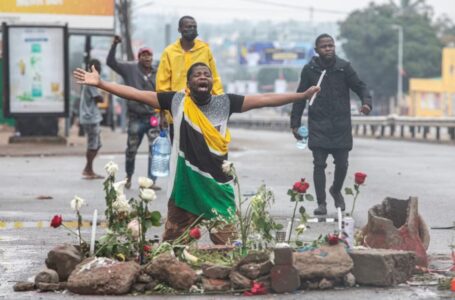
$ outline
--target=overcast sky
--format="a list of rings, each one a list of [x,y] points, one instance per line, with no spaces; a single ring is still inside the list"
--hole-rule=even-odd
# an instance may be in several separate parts
[[[228,22],[235,19],[262,20],[268,20],[277,22],[292,19],[303,21],[307,20],[316,22],[339,21],[345,19],[349,12],[353,10],[365,8],[371,2],[382,3],[386,3],[392,0],[376,0],[372,1],[364,0],[321,0],[317,1],[311,0],[231,0],[227,1],[211,0],[133,0],[134,5],[139,11],[151,13],[154,12],[162,14],[175,15],[179,16],[186,15],[192,15],[200,22]],[[433,7],[436,15],[447,14],[451,19],[455,21],[455,0],[427,0],[426,2]],[[311,6],[314,10],[311,14]],[[393,0],[397,3],[400,0]]]

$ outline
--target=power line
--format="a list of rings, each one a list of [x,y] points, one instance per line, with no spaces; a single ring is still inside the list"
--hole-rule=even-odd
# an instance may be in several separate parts
[[[320,9],[309,6],[302,6],[289,4],[273,2],[274,1],[260,0],[240,0],[242,1],[256,3],[275,6],[280,7],[284,7],[296,9],[300,9],[307,10],[311,12],[313,11],[325,13],[337,14],[341,14],[345,15],[349,14],[349,12],[336,10]]]

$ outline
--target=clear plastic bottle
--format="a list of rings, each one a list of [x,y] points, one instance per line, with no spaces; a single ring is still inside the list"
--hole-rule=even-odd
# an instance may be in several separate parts
[[[297,132],[300,137],[302,137],[302,139],[298,141],[297,140],[296,147],[300,149],[304,149],[307,147],[308,141],[308,130],[306,126],[300,126]]]
[[[171,150],[171,143],[169,138],[167,135],[166,131],[162,130],[160,133],[160,136],[155,139],[151,146],[152,148],[152,156],[150,169],[151,171],[151,175],[158,177],[164,177],[169,175],[169,166]]]

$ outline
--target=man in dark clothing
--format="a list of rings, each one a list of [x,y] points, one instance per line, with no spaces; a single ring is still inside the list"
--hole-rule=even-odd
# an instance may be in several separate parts
[[[335,166],[334,181],[329,191],[335,201],[335,207],[340,207],[343,212],[346,206],[341,191],[347,173],[349,152],[352,148],[352,136],[350,106],[350,88],[358,95],[362,102],[361,113],[368,115],[372,108],[372,99],[365,83],[360,80],[350,63],[336,56],[334,40],[330,35],[322,34],[315,41],[315,51],[319,56],[312,59],[302,70],[298,92],[305,91],[309,86],[316,85],[323,70],[327,70],[321,84],[321,89],[308,111],[308,118],[309,134],[308,145],[313,154],[314,173],[313,174],[318,206],[314,211],[314,215],[323,215],[327,214],[326,201],[326,180],[325,171],[327,158],[330,153],[333,157]],[[307,102],[303,100],[293,103],[291,115],[291,130],[297,140],[301,139],[297,132],[301,124],[301,118]]]
[[[131,179],[134,172],[135,164],[135,156],[144,136],[147,135],[151,143],[159,134],[159,127],[152,127],[150,124],[150,119],[152,116],[159,117],[153,108],[145,104],[132,101],[127,101],[128,115],[128,132],[127,147],[125,155],[125,167],[127,178],[126,188],[131,188]],[[107,58],[107,65],[122,77],[125,84],[141,90],[156,91],[156,69],[152,67],[153,53],[151,49],[145,47],[140,49],[138,53],[138,62],[123,62],[117,61],[115,55],[117,46],[121,41],[120,37],[115,36]],[[160,188],[154,184],[152,188],[158,190]],[[155,182],[157,177],[150,177]],[[150,167],[150,157],[149,159],[149,169]]]

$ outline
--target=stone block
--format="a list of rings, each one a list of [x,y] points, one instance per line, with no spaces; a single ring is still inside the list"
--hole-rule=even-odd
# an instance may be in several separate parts
[[[35,284],[37,284],[41,282],[44,283],[57,283],[59,282],[59,278],[58,274],[55,270],[49,269],[45,269],[41,271],[35,276]]]
[[[262,263],[251,263],[243,265],[239,268],[239,272],[250,279],[254,280],[261,276],[263,276],[269,274],[274,264],[270,261],[268,260]]]
[[[219,279],[224,279],[228,278],[232,268],[230,267],[218,265],[207,264],[203,264],[202,267],[202,271],[204,276],[208,278]]]
[[[270,274],[271,278],[271,288],[277,293],[288,293],[293,292],[299,288],[301,283],[299,273],[297,269],[291,265],[275,265],[272,269]]]
[[[93,257],[85,260],[80,264],[76,268],[71,274],[68,280],[67,288],[72,292],[77,294],[92,295],[122,295],[128,293],[130,290],[140,272],[140,267],[135,261],[121,262],[107,258],[102,257],[94,258]]]
[[[275,248],[274,251],[274,264],[277,265],[292,265],[293,263],[293,250],[290,248],[286,248]]]
[[[405,251],[382,249],[364,249],[360,250],[353,250],[349,253],[354,263],[354,267],[352,273],[355,277],[356,282],[361,285],[384,286],[391,286],[406,282],[410,278],[414,271],[416,264],[416,258],[415,253],[409,251]]]
[[[204,291],[227,291],[231,289],[231,281],[229,280],[217,279],[211,278],[207,278],[203,277],[202,280]]]
[[[26,282],[20,281],[22,282],[17,282],[13,287],[14,291],[17,292],[30,291],[35,289],[35,285],[34,282]]]
[[[333,246],[325,245],[313,250],[300,253],[294,253],[294,265],[299,272],[302,282],[308,279],[321,278],[331,278],[329,279],[341,278],[345,275],[350,272],[353,267],[353,262],[342,243]]]
[[[45,262],[47,267],[56,271],[59,277],[59,281],[66,281],[71,273],[81,261],[81,256],[79,251],[72,245],[66,244],[62,244],[54,247],[48,254],[47,258]]]
[[[148,263],[144,270],[155,279],[166,282],[175,289],[182,290],[187,290],[195,283],[197,279],[197,275],[195,271],[188,265],[184,263],[179,261],[174,257],[169,254],[161,254]]]

